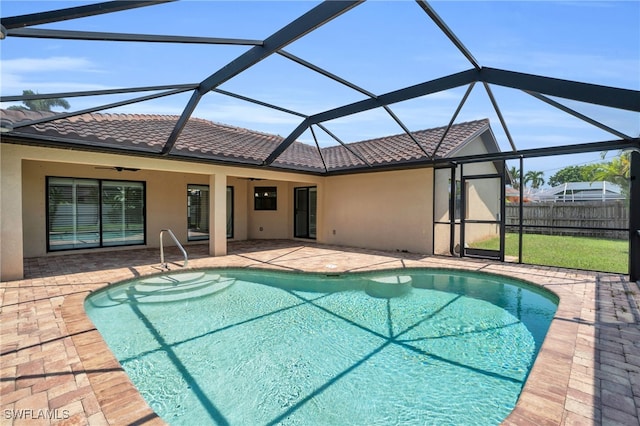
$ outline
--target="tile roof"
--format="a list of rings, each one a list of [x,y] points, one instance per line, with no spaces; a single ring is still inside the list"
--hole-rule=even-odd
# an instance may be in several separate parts
[[[9,134],[53,141],[92,148],[113,148],[125,151],[135,151],[147,153],[159,153],[177,122],[179,116],[159,115],[90,113],[17,128]],[[348,149],[341,145],[322,148],[320,153],[315,146],[296,142],[286,149],[274,163],[276,167],[305,171],[325,172],[324,160],[328,171],[345,170],[367,166],[363,159],[372,166],[400,165],[428,159],[421,148],[406,134],[400,134],[347,144]],[[195,118],[190,118],[169,156],[251,164],[259,165],[283,141],[283,137]],[[437,158],[448,157],[458,148],[489,128],[489,120],[483,119],[453,125],[437,152]],[[0,110],[3,127],[15,126],[24,121],[30,121],[53,116],[55,113],[12,110]],[[432,154],[447,127],[411,132],[427,153]]]
[[[428,158],[424,152],[432,155],[446,130],[446,126],[436,128],[411,132],[415,140],[421,145],[422,149],[406,133],[382,137],[348,144],[349,148],[373,166],[424,160]],[[473,138],[489,128],[489,119],[484,119],[457,124],[452,126],[437,152],[436,158],[444,158],[450,156],[455,151]],[[343,169],[366,165],[360,159],[341,146],[323,148],[323,154],[327,162],[334,169]]]

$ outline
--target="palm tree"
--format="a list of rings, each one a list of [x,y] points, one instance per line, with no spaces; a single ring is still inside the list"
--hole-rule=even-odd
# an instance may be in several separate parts
[[[509,174],[511,179],[511,187],[517,190],[520,188],[520,170],[514,166],[511,166],[508,171]]]
[[[630,152],[625,152],[606,163],[602,163],[598,165],[593,176],[593,181],[605,181],[613,183],[621,187],[624,195],[628,197],[630,174],[631,159]]]
[[[544,185],[545,181],[543,177],[545,172],[537,171],[528,171],[525,175],[523,180],[525,185],[530,182],[533,189],[537,189]]]
[[[50,112],[52,107],[61,107],[68,110],[70,106],[69,102],[64,99],[60,98],[52,98],[50,99],[44,99],[24,100],[22,101],[24,105],[13,105],[7,109],[14,110],[46,111]],[[23,90],[23,96],[32,95],[37,95],[37,92],[30,90]]]

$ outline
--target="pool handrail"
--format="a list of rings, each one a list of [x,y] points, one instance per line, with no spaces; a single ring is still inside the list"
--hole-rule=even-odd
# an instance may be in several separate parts
[[[160,232],[160,253],[161,267],[169,270],[168,263],[164,260],[163,237],[164,232],[168,232],[177,246],[181,251],[184,257],[184,263],[182,267],[187,267],[188,261],[188,256],[186,251],[174,234],[171,229],[162,229]]]

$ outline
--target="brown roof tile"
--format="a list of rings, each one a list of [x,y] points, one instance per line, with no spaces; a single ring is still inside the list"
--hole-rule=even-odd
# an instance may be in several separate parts
[[[90,113],[18,128],[14,130],[14,134],[55,140],[92,147],[103,147],[150,152],[160,152],[178,120],[178,116],[133,114],[110,114]],[[358,156],[373,166],[400,164],[427,159],[422,149],[405,133],[348,144],[349,149],[339,146],[322,148],[320,154],[315,146],[295,142],[282,153],[273,165],[295,170],[324,171],[323,158],[329,171],[365,167],[365,163]],[[238,127],[221,124],[198,118],[191,118],[176,142],[171,155],[223,161],[259,164],[283,141],[283,137]],[[438,150],[437,157],[445,157],[472,138],[488,128],[489,122],[485,119],[453,125]],[[53,116],[55,113],[12,110],[0,110],[3,126],[8,122],[15,127],[19,123]],[[418,131],[411,133],[427,153],[433,153],[446,127],[432,129]]]
[[[435,152],[437,146],[447,127],[437,128],[412,132],[413,137],[421,145],[422,149],[406,134],[399,134],[347,144],[351,149],[362,157],[373,166],[424,160],[428,158],[423,151],[431,155]],[[436,153],[436,158],[447,157],[454,151],[475,136],[488,129],[490,122],[486,119],[473,121],[453,125]],[[322,149],[330,169],[340,169],[363,166],[363,162],[341,145]]]

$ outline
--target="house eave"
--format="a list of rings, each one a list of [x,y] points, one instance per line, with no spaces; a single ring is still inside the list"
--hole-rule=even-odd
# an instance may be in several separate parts
[[[200,156],[196,154],[184,155],[173,153],[167,156],[162,156],[159,151],[155,151],[148,149],[132,147],[123,148],[100,145],[91,145],[83,143],[79,143],[75,140],[58,137],[21,134],[14,132],[2,136],[2,143],[77,151],[121,155],[204,164],[285,172],[317,176],[327,176],[397,170],[412,168],[431,167],[434,161],[428,159],[382,164],[372,166],[354,167],[324,171],[315,170],[301,166],[274,163],[267,165],[260,161],[242,160],[227,157],[218,159],[209,157]]]
[[[379,164],[371,166],[365,166],[367,165],[330,170],[323,175],[327,176],[335,176],[355,174],[360,174],[387,171],[394,171],[423,168],[433,168],[435,164],[434,160],[426,159],[411,160],[399,162]]]
[[[500,151],[495,138],[491,129],[488,121],[484,126],[477,130],[472,134],[467,137],[464,141],[459,144],[446,155],[447,158],[451,158],[455,156],[468,145],[477,138],[482,136],[485,132],[489,131],[492,142],[493,141],[497,151]],[[486,146],[486,142],[483,137],[483,142]]]
[[[262,162],[243,161],[229,158],[221,159],[210,158],[194,155],[187,156],[176,154],[172,154],[168,156],[163,156],[158,152],[150,150],[130,148],[131,149],[125,149],[113,147],[79,144],[75,141],[47,136],[48,137],[37,137],[37,135],[29,135],[27,136],[13,133],[3,135],[1,143],[59,149],[66,150],[131,156],[167,160],[224,166],[286,172],[318,176],[324,175],[324,172],[317,171],[300,168],[295,168],[273,164],[269,166],[265,166]]]

